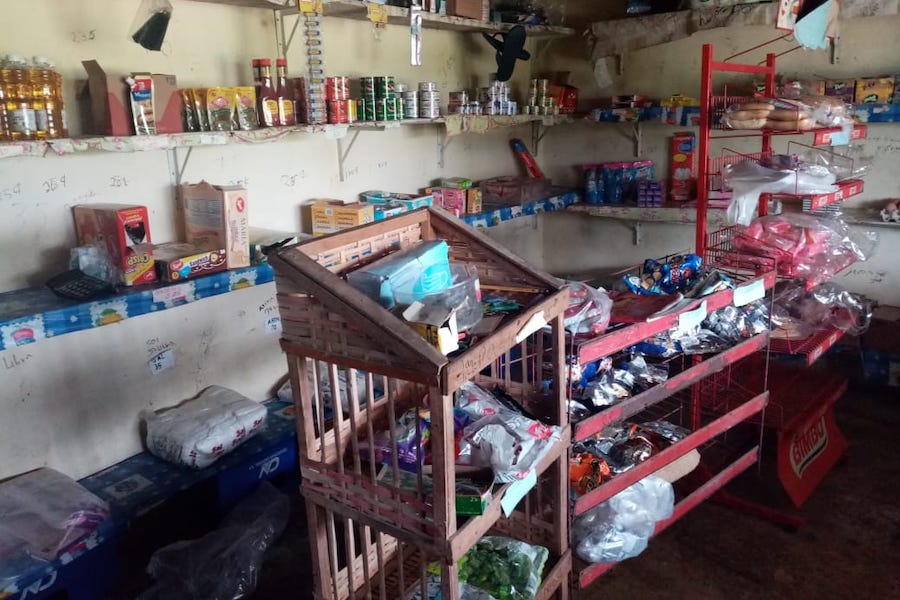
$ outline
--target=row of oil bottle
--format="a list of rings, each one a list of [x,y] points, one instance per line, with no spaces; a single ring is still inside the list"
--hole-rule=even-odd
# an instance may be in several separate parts
[[[62,76],[55,70],[53,62],[44,57],[34,57],[30,63],[25,57],[17,55],[7,55],[0,62],[0,141],[22,141],[60,138],[68,136],[66,113],[62,93]]]

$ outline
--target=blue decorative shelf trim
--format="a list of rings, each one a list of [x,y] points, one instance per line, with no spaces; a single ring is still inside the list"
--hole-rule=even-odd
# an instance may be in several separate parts
[[[580,191],[570,191],[548,198],[532,202],[519,206],[506,207],[492,211],[471,215],[462,216],[463,221],[476,228],[489,228],[520,217],[561,210],[580,201]]]
[[[120,322],[126,319],[175,307],[241,289],[272,282],[275,276],[270,265],[266,264],[233,270],[172,284],[157,284],[128,290],[112,297],[90,302],[81,303],[60,298],[46,288],[30,288],[0,294],[0,351],[36,342],[48,338]]]

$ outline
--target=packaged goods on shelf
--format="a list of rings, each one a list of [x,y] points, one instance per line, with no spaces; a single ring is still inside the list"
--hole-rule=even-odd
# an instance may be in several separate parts
[[[226,270],[227,268],[225,247],[213,250],[205,250],[192,244],[175,242],[157,245],[153,249],[155,264],[158,278],[162,281],[171,282],[179,281]]]
[[[586,335],[595,336],[604,333],[609,323],[612,301],[603,288],[593,288],[583,283],[570,281],[567,285],[569,292],[569,306],[566,310],[564,323],[565,329],[574,335]]]
[[[210,465],[260,431],[264,425],[267,412],[265,406],[229,389],[218,386],[209,386],[195,398],[170,409],[157,412],[145,411],[141,415],[146,427],[146,444],[149,451],[160,458],[184,466],[200,469]]]
[[[422,242],[357,269],[348,274],[347,281],[357,289],[388,308],[398,305],[408,306],[416,301],[421,301],[427,295],[447,289],[452,284],[452,276],[448,254],[448,244],[442,240]]]
[[[312,231],[313,235],[323,235],[375,221],[373,205],[365,203],[345,203],[340,200],[321,199],[314,202],[311,207]]]
[[[613,204],[636,203],[637,199],[637,182],[641,180],[652,180],[654,176],[654,165],[652,161],[646,160],[638,160],[585,165],[581,166],[585,177],[586,201],[591,204],[609,203]]]
[[[85,204],[72,207],[79,244],[100,246],[108,255],[117,272],[117,282],[129,286],[155,282],[157,277],[154,267],[153,249],[147,208],[143,206],[110,204]]]
[[[854,103],[859,104],[891,104],[894,100],[895,77],[885,76],[881,77],[856,79],[854,93]]]
[[[692,132],[677,132],[673,134],[671,150],[670,181],[669,189],[670,197],[673,201],[683,201],[692,199],[695,195],[697,171],[695,156],[696,148],[696,135]]]
[[[211,250],[225,249],[226,265],[230,269],[250,266],[249,223],[247,197],[247,190],[240,186],[219,186],[202,182],[198,184],[182,184],[179,191],[183,209],[186,241],[201,248]]]
[[[667,261],[658,261],[654,259],[645,260],[639,274],[625,274],[624,281],[627,287],[634,293],[643,295],[662,294],[672,294],[678,292],[687,292],[697,283],[703,272],[702,258],[694,254],[689,254],[678,257],[674,257]]]
[[[175,76],[145,73],[134,73],[126,79],[130,89],[131,110],[134,124],[134,132],[138,135],[146,135],[180,133],[184,131],[182,115],[183,109],[181,97]]]
[[[550,194],[550,181],[544,178],[526,178],[508,176],[484,180],[479,185],[482,191],[483,210],[491,210],[511,206],[517,206],[545,198]]]
[[[850,292],[838,284],[827,282],[819,285],[808,291],[805,286],[796,282],[787,282],[777,287],[772,317],[773,323],[779,327],[778,335],[793,339],[805,339],[826,328],[833,328],[858,336],[866,332],[873,315],[872,301],[860,294]]]
[[[843,80],[825,80],[825,95],[839,98],[841,100],[846,103],[853,103],[855,94],[855,80],[849,79]]]
[[[79,93],[79,98],[90,104],[91,123],[84,125],[85,132],[99,135],[128,136],[134,133],[129,100],[129,91],[124,76],[108,74],[96,60],[81,61],[88,75],[87,85]]]
[[[0,528],[0,582],[14,581],[20,575],[35,569],[47,568],[49,563],[64,555],[72,547],[81,544],[109,518],[110,512],[108,504],[63,473],[48,468],[40,468],[0,483],[0,514],[4,515]]]

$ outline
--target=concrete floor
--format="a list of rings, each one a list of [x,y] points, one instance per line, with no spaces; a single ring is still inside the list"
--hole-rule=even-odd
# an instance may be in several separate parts
[[[800,513],[806,524],[798,531],[791,531],[712,503],[703,504],[659,536],[641,556],[623,563],[575,598],[586,600],[605,598],[728,600],[900,598],[900,572],[896,558],[900,553],[900,390],[886,388],[879,391],[852,391],[837,404],[838,422],[851,443],[846,457],[828,476]],[[256,599],[311,598],[303,509],[299,505],[291,524],[261,572]]]

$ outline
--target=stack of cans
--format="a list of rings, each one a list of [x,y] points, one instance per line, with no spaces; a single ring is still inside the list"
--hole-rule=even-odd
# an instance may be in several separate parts
[[[359,103],[359,113],[365,121],[383,121],[398,120],[402,118],[403,114],[402,99],[397,95],[395,79],[393,76],[378,76],[374,77],[360,77],[360,83],[361,97]]]
[[[448,114],[466,114],[468,110],[469,100],[468,92],[464,90],[459,91],[454,91],[449,93]]]
[[[559,107],[555,98],[548,94],[549,81],[546,79],[531,79],[528,104],[524,110],[525,114],[544,115],[550,115],[559,114]]]
[[[352,122],[356,120],[356,102],[350,100],[348,77],[327,77],[325,80],[325,92],[327,107],[328,123],[336,124]]]
[[[304,87],[304,94],[300,98],[302,116],[309,124],[319,124],[326,123],[328,119],[325,89],[324,70],[321,41],[321,16],[316,14],[303,14],[305,31],[308,77]]]
[[[510,100],[508,82],[495,81],[488,87],[479,88],[480,114],[493,115],[515,115],[518,111],[518,104],[514,101]]]
[[[426,81],[418,83],[418,98],[419,118],[425,118],[432,119],[440,117],[440,93],[435,82]]]

